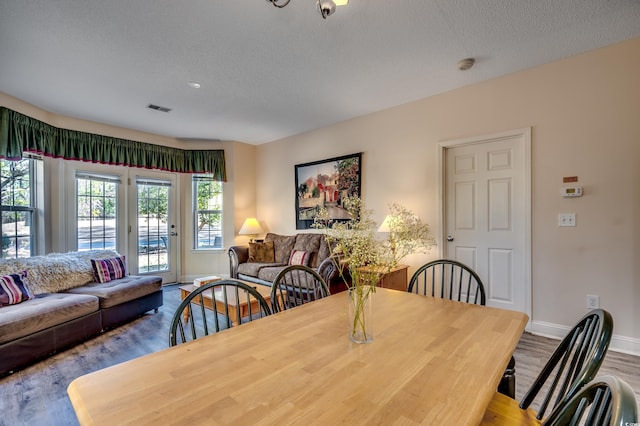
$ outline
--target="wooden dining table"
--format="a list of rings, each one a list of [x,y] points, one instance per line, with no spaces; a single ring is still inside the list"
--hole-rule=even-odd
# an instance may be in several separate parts
[[[373,296],[373,342],[365,344],[352,343],[348,337],[347,294],[343,292],[230,329],[79,377],[69,385],[68,392],[79,421],[84,425],[161,425],[203,424],[274,425],[397,424],[476,425],[480,423],[527,322],[527,315],[523,313],[463,303],[379,288]]]

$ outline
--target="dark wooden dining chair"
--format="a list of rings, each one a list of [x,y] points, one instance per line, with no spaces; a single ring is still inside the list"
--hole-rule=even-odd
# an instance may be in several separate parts
[[[613,319],[607,311],[600,309],[595,309],[584,315],[559,344],[520,402],[496,393],[489,405],[482,425],[491,425],[514,424],[513,419],[524,415],[528,417],[532,415],[539,421],[544,419],[545,414],[577,394],[580,389],[595,377],[601,365],[608,348],[613,333]]]
[[[411,277],[408,287],[408,292],[476,304],[486,305],[486,295],[484,286],[480,278],[473,269],[462,263],[454,260],[444,259],[438,259],[430,262],[418,268]]]
[[[543,397],[536,410],[538,419],[542,419],[548,408],[556,406],[565,399],[570,398],[581,388],[595,377],[603,361],[611,340],[613,329],[613,320],[610,314],[602,309],[595,309],[583,316],[558,346],[523,398],[520,404],[520,408],[529,408],[539,396]],[[548,389],[544,390],[545,385],[548,385]]]
[[[542,424],[544,426],[586,425],[593,426],[603,426],[638,425],[638,408],[635,394],[632,388],[624,381],[614,376],[603,376],[595,379],[586,385],[570,399],[555,408]]]
[[[468,266],[458,261],[447,259],[438,259],[423,265],[416,270],[409,281],[408,292],[459,301],[473,304],[486,305],[486,294],[484,285],[476,272]],[[514,356],[512,356],[499,384],[498,391],[510,397],[515,399],[515,368],[516,364]]]
[[[274,279],[270,297],[272,309],[274,313],[295,307],[330,295],[329,289],[327,285],[319,274],[311,268],[301,265],[292,265],[283,269]]]
[[[271,311],[269,305],[256,289],[242,282],[235,280],[222,280],[209,283],[198,287],[184,298],[174,313],[170,328],[169,342],[170,346],[196,339],[224,329],[270,315]]]

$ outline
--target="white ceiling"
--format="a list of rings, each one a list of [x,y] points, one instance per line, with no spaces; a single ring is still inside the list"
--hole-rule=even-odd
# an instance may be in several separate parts
[[[353,0],[324,21],[315,9],[315,0],[293,0],[285,9],[276,9],[264,0],[0,0],[0,91],[54,113],[177,138],[234,140],[255,144],[268,142],[502,75],[640,36],[640,0]],[[457,71],[456,62],[467,57],[478,58],[475,67],[468,71]],[[168,114],[149,109],[148,103],[172,108]],[[187,87],[189,81],[200,82],[200,90]]]

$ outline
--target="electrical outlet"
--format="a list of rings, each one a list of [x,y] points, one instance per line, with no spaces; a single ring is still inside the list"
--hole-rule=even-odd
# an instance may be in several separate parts
[[[596,309],[600,307],[599,300],[599,296],[597,295],[593,295],[587,294],[586,299],[586,307],[590,309]]]
[[[558,215],[558,225],[561,227],[575,227],[576,225],[576,217],[575,213],[562,213]]]

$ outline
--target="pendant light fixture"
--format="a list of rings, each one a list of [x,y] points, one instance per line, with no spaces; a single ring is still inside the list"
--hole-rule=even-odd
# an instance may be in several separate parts
[[[336,6],[343,6],[348,4],[348,0],[316,0],[316,7],[318,11],[324,19],[335,12]],[[289,4],[291,0],[266,0],[274,6],[278,8],[283,8]]]

